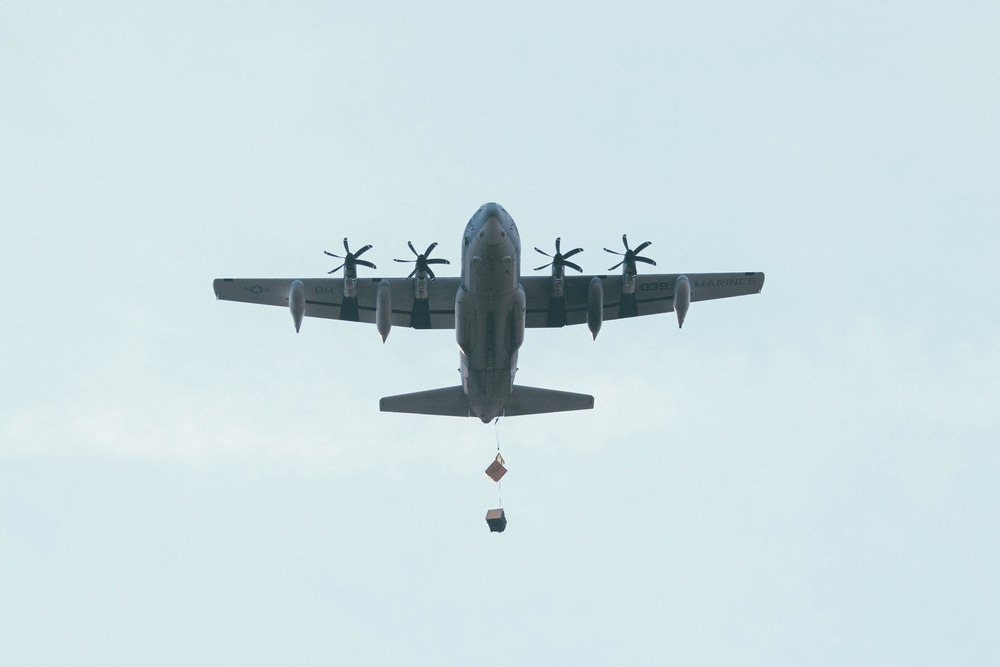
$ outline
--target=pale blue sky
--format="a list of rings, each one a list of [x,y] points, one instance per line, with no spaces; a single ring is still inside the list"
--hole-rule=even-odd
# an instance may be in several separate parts
[[[1000,4],[982,3],[703,3],[539,6],[535,3],[374,3],[349,9],[332,3],[7,2],[0,4],[0,270],[8,297],[0,341],[0,661],[12,665],[424,664],[993,665],[998,659],[1000,326],[994,274],[1000,246]],[[509,530],[493,536],[482,520],[498,492],[482,473],[497,447],[494,428],[472,420],[379,414],[379,396],[458,383],[453,333],[394,330],[383,347],[373,327],[308,319],[297,336],[287,311],[214,301],[212,278],[322,276],[345,234],[391,276],[408,239],[456,261],[461,229],[480,203],[500,201],[518,222],[525,248],[580,245],[584,270],[604,273],[623,231],[666,271],[766,271],[762,295],[694,305],[681,332],[672,316],[606,324],[595,343],[584,328],[527,332],[518,381],[596,395],[592,412],[500,420],[500,442],[511,471],[502,483]]]

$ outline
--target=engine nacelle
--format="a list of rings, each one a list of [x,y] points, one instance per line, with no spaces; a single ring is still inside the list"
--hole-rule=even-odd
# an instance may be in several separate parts
[[[387,280],[382,280],[379,285],[377,290],[376,305],[376,313],[375,317],[377,330],[384,343],[391,329],[391,316],[392,312],[391,303],[391,293],[390,286]]]
[[[691,300],[691,287],[689,279],[684,275],[680,275],[676,281],[674,289],[674,309],[678,319],[679,329],[683,325]]]
[[[595,339],[601,328],[603,320],[603,284],[599,277],[594,276],[591,280],[588,289],[588,298],[587,321],[588,327],[594,339]]]
[[[295,328],[297,333],[299,332],[305,309],[305,292],[303,283],[298,280],[294,280],[291,285],[288,298],[290,311],[292,315]]]

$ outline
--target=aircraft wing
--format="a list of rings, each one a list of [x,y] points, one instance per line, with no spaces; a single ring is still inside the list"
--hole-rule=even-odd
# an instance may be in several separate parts
[[[343,278],[311,278],[299,279],[305,290],[305,316],[375,323],[376,299],[378,287],[383,279],[389,283],[391,299],[391,325],[417,328],[454,329],[456,294],[461,282],[458,277],[440,277],[427,283],[427,299],[415,299],[414,278],[358,278],[357,283],[357,295],[355,299],[344,299]],[[214,280],[214,289],[217,299],[285,307],[289,308],[289,292],[294,279],[227,279]]]
[[[623,275],[565,276],[562,300],[552,297],[552,278],[548,276],[523,276],[520,282],[526,293],[527,310],[526,327],[554,327],[585,323],[587,319],[589,284],[594,277],[600,279],[603,289],[603,321],[607,320],[672,312],[675,282],[680,275],[686,275],[690,282],[692,302],[760,293],[766,276],[761,272],[741,272],[735,273],[639,274],[636,278],[636,287],[633,299],[622,293]]]

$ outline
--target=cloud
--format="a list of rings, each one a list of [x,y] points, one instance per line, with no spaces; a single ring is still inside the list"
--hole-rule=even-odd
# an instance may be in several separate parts
[[[1000,400],[1000,352],[964,342],[942,350],[918,334],[902,335],[877,320],[856,320],[842,327],[777,342],[762,349],[752,341],[718,347],[691,335],[658,349],[655,359],[637,354],[646,338],[660,338],[659,329],[639,327],[626,348],[607,341],[626,334],[622,327],[596,346],[584,337],[553,348],[544,336],[531,339],[519,382],[595,393],[597,405],[593,412],[501,420],[500,435],[506,448],[529,447],[583,456],[609,448],[696,450],[711,457],[756,454],[763,476],[770,458],[809,456],[812,465],[833,465],[884,447],[905,459],[917,477],[942,476],[962,462],[941,463],[946,454],[935,439],[966,442],[993,429],[993,408]],[[341,331],[344,350],[330,357],[328,331],[298,336],[280,355],[258,354],[270,332],[259,332],[238,346],[228,340],[194,355],[195,335],[169,356],[153,331],[142,327],[92,374],[64,390],[63,395],[12,404],[0,418],[0,456],[19,458],[80,456],[161,461],[198,468],[235,470],[247,475],[375,476],[462,475],[482,463],[495,443],[493,429],[473,420],[382,414],[376,409],[379,395],[448,383],[452,378],[454,348],[435,339],[430,353],[421,337],[405,331],[384,348],[355,330]],[[396,374],[371,374],[375,368],[404,368],[408,381],[401,385]],[[593,352],[581,362],[581,349]]]

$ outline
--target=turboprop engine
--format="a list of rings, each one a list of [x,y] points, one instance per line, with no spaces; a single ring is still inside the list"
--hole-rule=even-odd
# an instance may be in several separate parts
[[[684,275],[680,275],[676,281],[674,289],[674,309],[677,316],[679,327],[682,327],[691,301],[691,287],[689,279]]]
[[[297,333],[299,332],[305,309],[305,295],[304,286],[302,282],[298,280],[294,280],[291,285],[288,298],[289,306],[292,315],[295,328]]]

